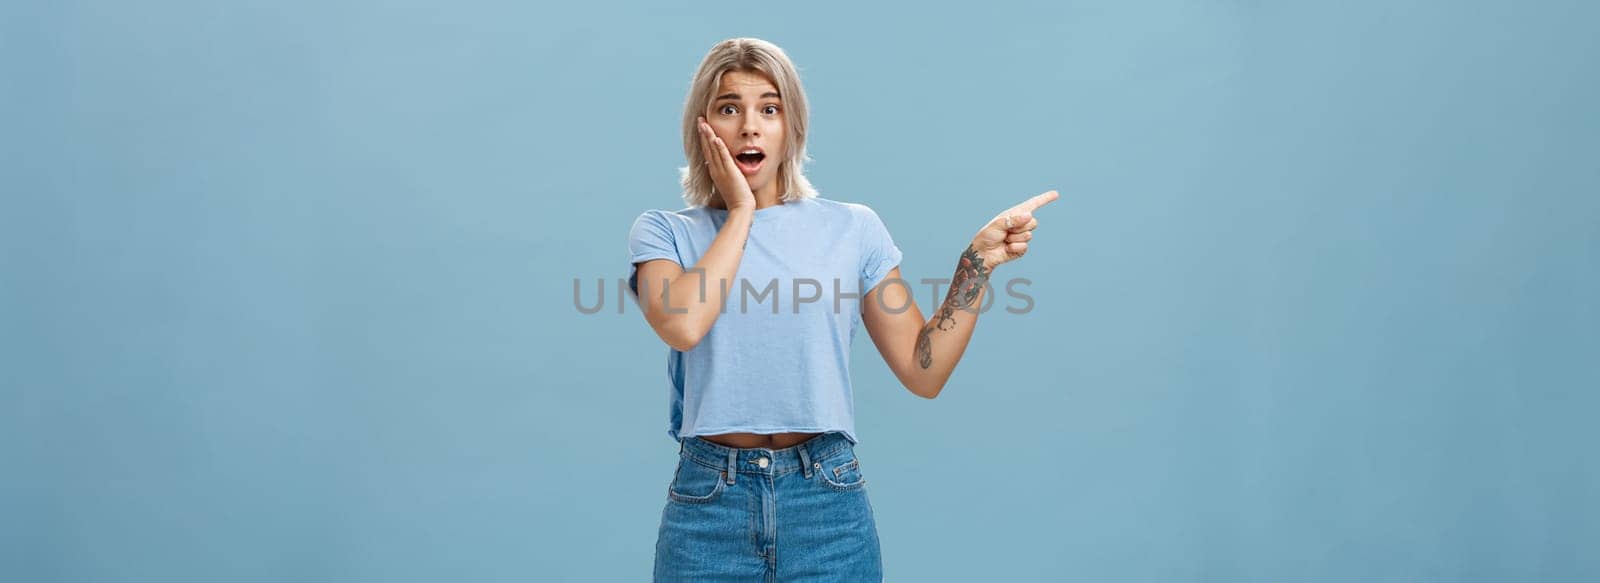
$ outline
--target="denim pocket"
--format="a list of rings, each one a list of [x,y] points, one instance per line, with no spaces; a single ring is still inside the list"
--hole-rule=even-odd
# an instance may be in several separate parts
[[[850,449],[848,454],[821,461],[816,469],[818,474],[827,485],[835,490],[842,491],[854,490],[864,487],[866,481],[861,472],[859,460]]]
[[[694,504],[710,502],[716,499],[724,489],[726,481],[726,469],[715,469],[694,461],[686,456],[681,456],[673,480],[669,485],[668,492],[669,499],[678,502]]]

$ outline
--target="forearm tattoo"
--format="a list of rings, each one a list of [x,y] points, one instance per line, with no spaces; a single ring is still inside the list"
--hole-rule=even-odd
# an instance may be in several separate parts
[[[943,330],[952,330],[955,325],[954,314],[958,309],[976,313],[979,296],[987,284],[992,268],[984,266],[984,260],[970,244],[961,255],[946,299],[936,311],[935,317],[920,331],[916,346],[916,355],[920,366],[925,369],[932,366],[931,334],[934,329]]]

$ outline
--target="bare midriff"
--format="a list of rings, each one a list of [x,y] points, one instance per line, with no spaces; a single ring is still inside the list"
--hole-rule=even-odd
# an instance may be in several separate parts
[[[707,441],[734,448],[757,448],[780,449],[791,447],[821,434],[819,433],[787,433],[765,434],[743,433],[726,433],[728,434],[704,435],[698,436]]]

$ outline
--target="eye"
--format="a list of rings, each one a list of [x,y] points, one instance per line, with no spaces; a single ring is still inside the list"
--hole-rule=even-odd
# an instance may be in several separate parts
[[[777,115],[780,110],[778,106],[774,105],[768,105],[763,108],[763,113],[767,115]]]
[[[719,113],[726,115],[733,115],[737,113],[737,107],[731,104],[725,104],[719,108]]]

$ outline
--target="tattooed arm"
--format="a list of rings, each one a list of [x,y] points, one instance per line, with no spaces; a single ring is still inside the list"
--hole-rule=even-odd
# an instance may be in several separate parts
[[[863,298],[863,318],[868,331],[886,362],[904,386],[914,394],[931,399],[939,394],[959,361],[974,331],[991,269],[983,264],[984,260],[970,245],[961,255],[947,293],[931,319],[925,320],[911,295],[909,284],[902,286],[898,267],[892,270],[882,283]]]
[[[897,378],[914,394],[931,399],[941,392],[963,354],[972,336],[993,270],[998,265],[1017,259],[1025,254],[1038,220],[1032,215],[1035,210],[1059,197],[1054,190],[1032,198],[1001,213],[983,227],[959,257],[947,292],[931,318],[925,321],[897,267],[862,299],[863,320],[875,344]]]

